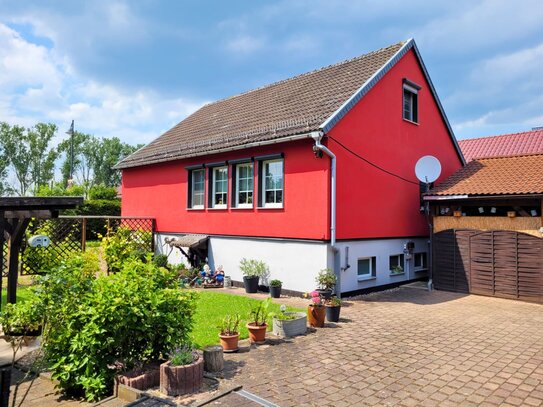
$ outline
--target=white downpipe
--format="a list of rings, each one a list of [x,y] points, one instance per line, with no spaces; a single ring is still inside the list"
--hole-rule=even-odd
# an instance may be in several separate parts
[[[315,142],[314,149],[320,150],[330,157],[331,161],[331,178],[330,199],[331,203],[330,208],[330,230],[331,244],[334,260],[334,272],[337,277],[336,293],[340,298],[341,282],[341,275],[340,270],[337,269],[336,264],[336,257],[338,253],[338,249],[336,246],[336,155],[329,149],[325,146],[321,144],[321,140],[324,135],[322,131],[310,133]]]

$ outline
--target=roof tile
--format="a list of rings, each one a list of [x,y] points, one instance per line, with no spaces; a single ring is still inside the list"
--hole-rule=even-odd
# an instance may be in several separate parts
[[[363,85],[375,73],[389,61],[401,48],[404,43],[399,43],[349,60],[212,103],[204,106],[143,148],[121,161],[115,168],[125,168],[150,164],[217,152],[229,148],[314,131]]]
[[[530,194],[543,194],[543,154],[490,158],[473,160],[430,191],[428,195],[446,196],[455,195],[507,195]]]
[[[477,158],[483,158],[503,156],[511,156],[525,154],[539,154],[543,153],[543,129],[537,129],[531,131],[487,137],[473,139],[459,140],[459,144],[463,154],[467,162]]]

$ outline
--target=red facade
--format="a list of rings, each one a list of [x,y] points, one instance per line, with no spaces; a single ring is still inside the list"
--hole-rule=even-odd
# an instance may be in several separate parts
[[[217,235],[252,236],[325,240],[330,239],[330,159],[326,156],[317,159],[312,151],[313,139],[279,143],[266,146],[123,170],[122,199],[122,216],[155,217],[159,232],[198,233]],[[331,129],[329,135],[363,157],[380,167],[417,183],[414,171],[415,163],[422,156],[431,154],[437,157],[442,165],[441,181],[463,165],[415,55],[412,49]],[[375,238],[409,236],[424,236],[428,234],[425,218],[419,211],[419,186],[396,178],[366,163],[345,150],[333,140],[325,138],[325,143],[337,156],[337,239]],[[284,204],[282,209],[238,209],[234,208],[193,210],[187,208],[188,176],[187,166],[277,153],[284,153]],[[418,96],[418,125],[402,119],[402,82],[404,77],[421,86]],[[229,191],[232,191],[231,165],[229,171]],[[206,197],[209,192],[206,181]],[[255,193],[258,184],[255,178]]]

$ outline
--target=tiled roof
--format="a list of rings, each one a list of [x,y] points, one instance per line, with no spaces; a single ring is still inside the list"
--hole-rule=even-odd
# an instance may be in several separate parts
[[[483,158],[503,156],[510,156],[526,154],[539,154],[543,153],[543,129],[539,129],[530,131],[518,133],[472,139],[459,140],[459,144],[466,161],[470,161],[477,158]]]
[[[530,194],[543,194],[543,154],[490,158],[473,160],[426,194],[435,196],[462,195],[507,195]]]
[[[133,167],[212,153],[257,142],[261,142],[314,131],[352,96],[399,51],[405,43],[400,43],[333,65],[206,105],[182,121],[149,144],[123,160],[115,168]]]

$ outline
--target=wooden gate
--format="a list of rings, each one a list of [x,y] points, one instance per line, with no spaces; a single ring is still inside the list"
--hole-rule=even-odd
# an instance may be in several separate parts
[[[450,229],[434,234],[433,261],[434,282],[436,289],[518,299],[529,301],[543,302],[543,239],[530,235],[513,231],[492,231],[458,230]]]

